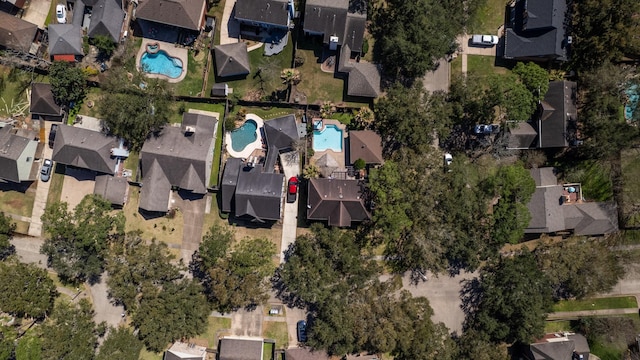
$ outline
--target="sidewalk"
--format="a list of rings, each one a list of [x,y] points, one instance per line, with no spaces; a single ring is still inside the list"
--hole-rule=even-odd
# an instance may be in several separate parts
[[[547,321],[554,320],[566,320],[577,319],[581,317],[606,316],[614,315],[635,314],[639,313],[637,308],[625,308],[623,309],[613,309],[591,310],[582,311],[560,312],[550,313],[547,318]]]

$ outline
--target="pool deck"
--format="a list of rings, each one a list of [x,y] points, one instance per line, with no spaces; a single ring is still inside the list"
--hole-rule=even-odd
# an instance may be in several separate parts
[[[158,78],[167,80],[170,83],[177,83],[183,80],[187,76],[188,62],[188,50],[185,48],[178,47],[174,44],[169,43],[146,38],[144,38],[136,57],[136,66],[138,71],[142,71],[140,64],[141,58],[146,51],[147,45],[157,43],[159,46],[159,50],[165,51],[169,56],[180,59],[182,63],[182,72],[180,76],[176,78],[171,78],[165,75],[144,73],[147,78]]]
[[[256,122],[257,126],[256,130],[258,135],[255,141],[249,144],[241,151],[237,151],[233,150],[231,142],[231,132],[227,131],[225,135],[226,150],[227,150],[228,155],[235,158],[248,159],[251,154],[257,149],[262,149],[263,146],[262,131],[264,124],[264,122],[262,118],[252,113],[248,113],[245,118],[245,122],[248,120],[252,120]]]

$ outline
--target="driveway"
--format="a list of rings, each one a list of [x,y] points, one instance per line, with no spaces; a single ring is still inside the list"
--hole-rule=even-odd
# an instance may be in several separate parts
[[[45,29],[45,22],[51,7],[52,0],[31,0],[22,18],[24,20],[36,25],[41,29]],[[52,23],[55,23],[55,17],[52,21]]]
[[[286,307],[285,310],[286,318],[289,340],[289,344],[288,348],[294,348],[299,347],[297,339],[297,322],[301,320],[306,320],[307,316],[306,310],[304,309]]]
[[[95,183],[95,173],[92,171],[81,169],[77,169],[67,168],[64,177],[64,181],[61,193],[61,201],[68,203],[68,207],[71,211],[76,207],[85,196],[94,193]]]
[[[38,237],[42,235],[42,226],[41,217],[44,213],[47,201],[51,180],[47,182],[42,182],[38,174],[36,193],[32,210],[32,215],[28,232],[30,236]],[[44,145],[42,157],[44,159],[51,159],[52,155],[52,150],[46,142],[48,138],[51,126],[51,122],[47,122],[41,121],[41,126],[44,122],[45,130]],[[41,167],[43,160],[39,162]],[[53,168],[52,173],[55,169],[55,163]]]
[[[285,202],[283,214],[282,227],[281,247],[280,258],[280,263],[284,263],[284,252],[289,248],[290,244],[294,243],[296,239],[298,206],[298,202],[299,196],[296,196],[296,201],[292,203]],[[285,181],[292,177],[300,175],[300,157],[298,153],[294,151],[291,152],[280,154],[280,160],[285,176]],[[288,191],[288,185],[285,190]]]
[[[200,242],[202,238],[205,208],[207,195],[204,196],[181,190],[176,197],[174,193],[175,202],[174,206],[178,207],[182,211],[184,220],[183,235],[181,250],[182,258],[185,264],[189,264],[192,258],[193,253],[198,249]]]
[[[259,305],[255,310],[249,311],[242,309],[232,313],[231,316],[231,334],[237,336],[243,336],[262,337],[262,324],[264,316],[263,307]]]
[[[430,71],[424,76],[423,81],[424,88],[429,92],[442,91],[448,92],[450,83],[450,62],[445,59],[440,59],[438,63],[438,67],[434,71]]]

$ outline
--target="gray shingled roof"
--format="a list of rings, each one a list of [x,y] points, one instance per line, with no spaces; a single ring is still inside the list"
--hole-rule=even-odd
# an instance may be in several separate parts
[[[577,117],[576,100],[577,83],[568,81],[553,81],[549,83],[549,89],[545,96],[540,108],[538,115],[540,119],[537,123],[539,130],[539,134],[538,147],[543,148],[565,147],[568,146],[566,132],[567,122],[570,118],[575,121]]]
[[[362,195],[362,190],[361,183],[357,180],[349,180],[327,179],[318,178],[309,180],[309,192],[307,206],[307,219],[314,220],[327,221],[330,226],[337,226],[342,227],[351,226],[352,222],[360,222],[370,218],[370,214],[365,207]]]
[[[223,212],[230,212],[232,209],[233,202],[236,189],[236,185],[238,180],[238,175],[242,166],[242,160],[237,158],[229,158],[226,162],[221,182],[221,190],[222,194],[221,205]]]
[[[274,147],[278,150],[283,150],[291,148],[292,143],[299,140],[297,125],[295,120],[295,116],[290,114],[285,116],[266,121],[264,121],[264,129],[266,136],[267,143],[270,148]]]
[[[0,129],[0,179],[16,182],[36,180],[30,176],[37,147],[37,142],[32,138],[25,137],[15,134],[11,125],[6,125]]]
[[[352,49],[361,50],[366,24],[366,13],[349,13],[349,0],[307,0],[305,8],[304,31],[314,34],[323,34],[323,43],[329,44],[332,36],[338,37],[338,44],[343,45],[348,44]]]
[[[553,186],[557,185],[557,178],[554,171],[554,167],[545,167],[541,168],[534,168],[529,171],[537,187]]]
[[[217,75],[221,77],[245,75],[250,73],[250,63],[248,55],[246,43],[240,41],[240,43],[220,45],[215,46],[214,51],[215,59],[216,63]]]
[[[368,164],[382,164],[384,161],[382,155],[382,141],[380,136],[375,132],[371,130],[365,130],[363,131],[350,131],[349,135],[350,163],[353,164],[358,159],[363,159]]]
[[[618,231],[617,205],[612,202],[601,202],[597,203],[591,202],[565,206],[564,208],[575,206],[583,215],[582,220],[573,228],[576,235],[584,235],[586,236],[607,234]]]
[[[36,25],[16,17],[4,12],[0,11],[0,46],[19,51],[25,53],[29,53],[31,45],[36,35],[38,28]]]
[[[262,360],[263,345],[262,341],[255,339],[222,338],[220,341],[219,350],[219,360]]]
[[[114,205],[123,206],[128,192],[128,183],[126,179],[121,177],[115,177],[111,175],[101,175],[96,177],[95,182],[94,193],[101,196],[112,204]]]
[[[147,165],[147,169],[144,173],[144,182],[140,193],[139,208],[151,212],[167,212],[170,206],[169,203],[171,188],[171,184],[170,182],[158,161],[154,159],[151,163]]]
[[[48,26],[49,38],[48,51],[50,55],[76,55],[80,56],[84,55],[82,47],[82,39],[81,28],[75,26],[71,24],[52,24]]]
[[[534,128],[529,122],[520,122],[513,127],[509,127],[508,131],[509,135],[508,149],[527,149],[532,147],[536,148],[534,142],[537,137],[538,133]]]
[[[530,344],[528,358],[535,360],[546,360],[550,359],[557,360],[573,360],[574,350],[577,355],[583,355],[585,360],[589,359],[590,348],[585,337],[580,334],[575,334],[569,335],[565,338],[557,338],[555,334],[547,334],[544,339],[536,343]],[[550,341],[546,340],[548,339],[553,339]]]
[[[32,90],[31,97],[30,112],[38,115],[61,116],[63,112],[61,107],[55,103],[51,89],[51,85],[43,83],[33,83],[31,89]]]
[[[136,17],[144,20],[151,21],[197,31],[201,28],[206,4],[205,0],[141,0],[136,10]]]
[[[147,197],[163,196],[170,191],[171,185],[200,194],[206,194],[212,164],[214,144],[214,135],[217,122],[216,118],[199,114],[189,113],[184,113],[182,127],[165,127],[158,136],[152,136],[146,140],[140,153],[143,181],[144,185],[141,195],[141,208],[150,211],[165,211],[163,201],[156,201]],[[157,191],[144,191],[145,187],[157,189]],[[142,206],[143,202],[146,207]]]
[[[122,8],[119,0],[100,0],[93,8],[91,18],[90,26],[88,30],[88,36],[93,38],[98,35],[108,36],[113,42],[119,42],[125,13]]]
[[[56,133],[52,159],[57,162],[68,165],[91,170],[101,173],[112,174],[115,172],[116,159],[111,156],[111,149],[120,147],[115,137],[106,136],[102,133],[82,128],[59,124]]]
[[[242,21],[254,22],[283,27],[287,27],[289,19],[288,0],[237,0],[235,7],[235,18]]]
[[[281,216],[282,199],[284,183],[285,178],[283,174],[263,172],[262,165],[258,165],[249,170],[245,169],[239,172],[235,196],[235,203],[236,217],[249,216],[259,221],[270,220],[279,220]]]
[[[380,76],[380,72],[377,66],[371,63],[360,62],[353,64],[353,68],[349,72],[347,83],[347,94],[350,96],[369,97],[373,98],[377,97],[381,93],[380,86],[381,77]]]

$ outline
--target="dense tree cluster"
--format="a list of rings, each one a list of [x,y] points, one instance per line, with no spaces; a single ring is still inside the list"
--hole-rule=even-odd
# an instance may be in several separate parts
[[[0,310],[14,316],[41,319],[48,315],[52,311],[57,292],[53,280],[49,277],[47,271],[32,264],[26,264],[15,261],[0,263]]]
[[[269,283],[267,279],[273,274],[274,268],[272,259],[276,252],[275,246],[271,241],[264,239],[245,239],[233,246],[234,233],[215,224],[203,238],[198,251],[194,255],[191,267],[194,276],[202,282],[208,299],[215,310],[224,313],[235,311],[242,307],[252,307],[264,303],[268,298]]]
[[[81,69],[66,61],[54,61],[50,67],[49,72],[53,96],[56,103],[62,106],[69,106],[72,104],[78,104],[82,102],[86,95],[86,78]]]
[[[120,327],[115,329],[111,329],[105,340],[99,349],[99,352],[96,357],[96,360],[110,360],[114,359],[127,360],[138,360],[143,345],[133,333],[128,328]]]
[[[12,222],[11,218],[3,213],[0,213],[0,260],[4,260],[15,252],[15,247],[11,243],[15,229],[16,229],[16,223]]]

